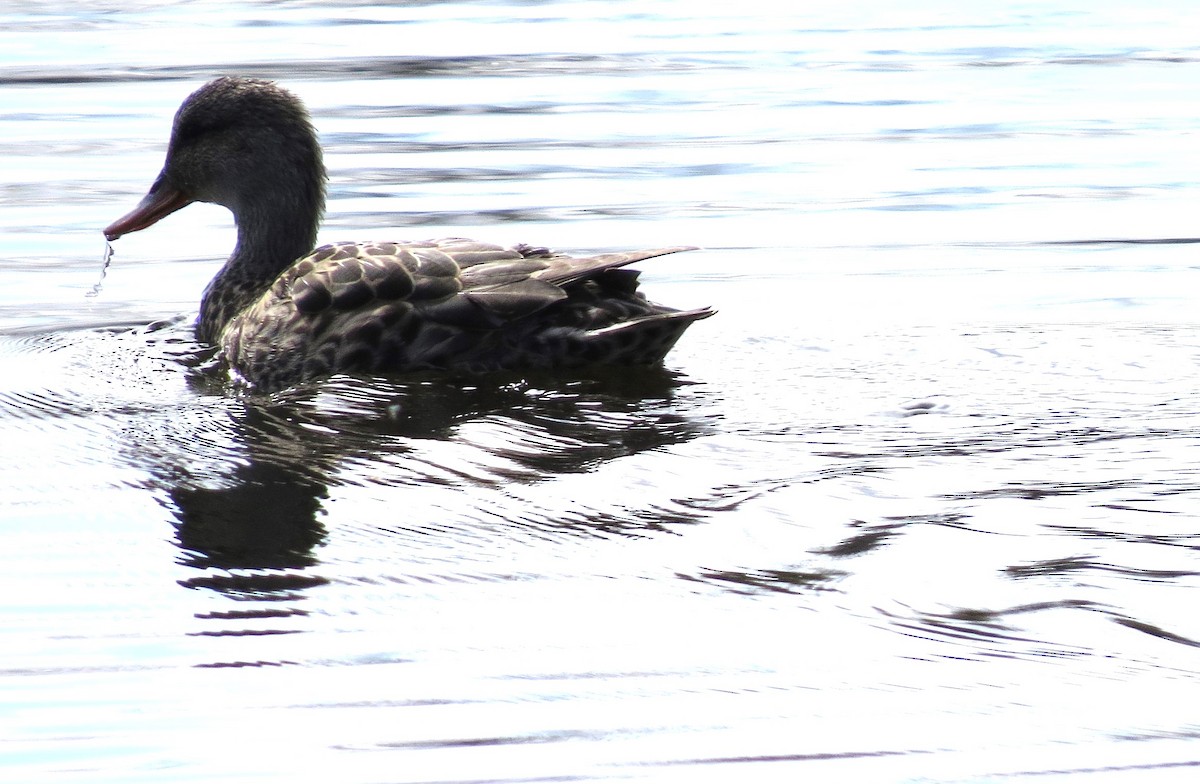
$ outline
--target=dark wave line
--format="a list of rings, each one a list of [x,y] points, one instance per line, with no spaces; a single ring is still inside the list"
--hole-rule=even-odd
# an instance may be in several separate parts
[[[1178,238],[1108,238],[1063,240],[1036,242],[1030,244],[1048,246],[1065,246],[1150,245],[1200,244],[1200,237],[1180,237]]]
[[[26,67],[0,68],[0,85],[46,85],[88,83],[118,83],[206,79],[216,74],[231,74],[274,79],[295,79],[298,75],[306,79],[393,79],[399,77],[485,76],[518,77],[549,72],[568,75],[574,74],[670,72],[710,69],[715,64],[692,58],[686,60],[632,53],[619,56],[563,53],[475,55],[451,57],[400,56],[394,57],[281,60],[269,62],[229,62],[209,64],[117,67],[100,64],[85,64],[68,68]]]

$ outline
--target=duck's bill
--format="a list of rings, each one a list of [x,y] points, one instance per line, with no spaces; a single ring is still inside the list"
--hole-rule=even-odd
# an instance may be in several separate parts
[[[107,241],[113,241],[128,233],[135,232],[146,228],[190,203],[194,200],[181,191],[165,183],[160,176],[151,187],[148,192],[133,210],[110,225],[104,231]]]

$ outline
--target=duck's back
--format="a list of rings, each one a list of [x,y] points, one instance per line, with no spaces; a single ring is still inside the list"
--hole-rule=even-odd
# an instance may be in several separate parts
[[[341,243],[323,246],[286,269],[258,301],[231,319],[219,338],[226,359],[248,381],[265,386],[284,385],[341,372],[394,373],[424,369],[446,369],[475,373],[495,370],[569,368],[594,364],[649,365],[659,363],[691,322],[713,315],[709,308],[681,311],[650,303],[637,289],[637,272],[621,268],[633,262],[691,248],[671,248],[574,258],[527,246],[508,248],[461,239],[408,243]]]

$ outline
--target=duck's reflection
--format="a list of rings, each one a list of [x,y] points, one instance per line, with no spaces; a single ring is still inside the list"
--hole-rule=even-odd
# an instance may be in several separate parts
[[[455,442],[463,426],[491,416],[499,423],[487,440],[474,440],[464,446],[481,464],[506,461],[505,481],[539,481],[559,474],[579,472],[606,460],[692,439],[705,430],[705,421],[683,415],[671,401],[686,379],[666,371],[625,368],[566,378],[525,376],[465,380],[434,376],[394,381],[379,379],[334,379],[306,391],[262,398],[217,396],[225,406],[223,455],[215,462],[198,448],[189,451],[207,464],[204,469],[171,467],[167,484],[183,564],[204,573],[182,581],[185,586],[216,590],[241,598],[268,599],[325,581],[316,575],[317,549],[326,536],[323,501],[347,464],[386,464],[404,477],[399,483],[446,482],[442,467],[431,464],[428,449],[418,458],[414,453],[424,441]],[[399,503],[406,489],[394,488]],[[471,477],[456,473],[469,486]]]
[[[198,568],[273,570],[302,569],[315,564],[313,549],[324,538],[324,529],[317,520],[324,486],[284,466],[268,461],[252,460],[233,469],[228,486],[218,488],[178,486],[171,488],[170,494],[177,511],[178,543],[185,553],[184,564]]]

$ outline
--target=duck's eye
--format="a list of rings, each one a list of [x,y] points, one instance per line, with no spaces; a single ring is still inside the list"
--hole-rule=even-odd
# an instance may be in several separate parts
[[[221,126],[212,122],[205,122],[195,118],[187,118],[176,124],[174,131],[174,141],[177,146],[194,144],[198,141],[218,131]]]

